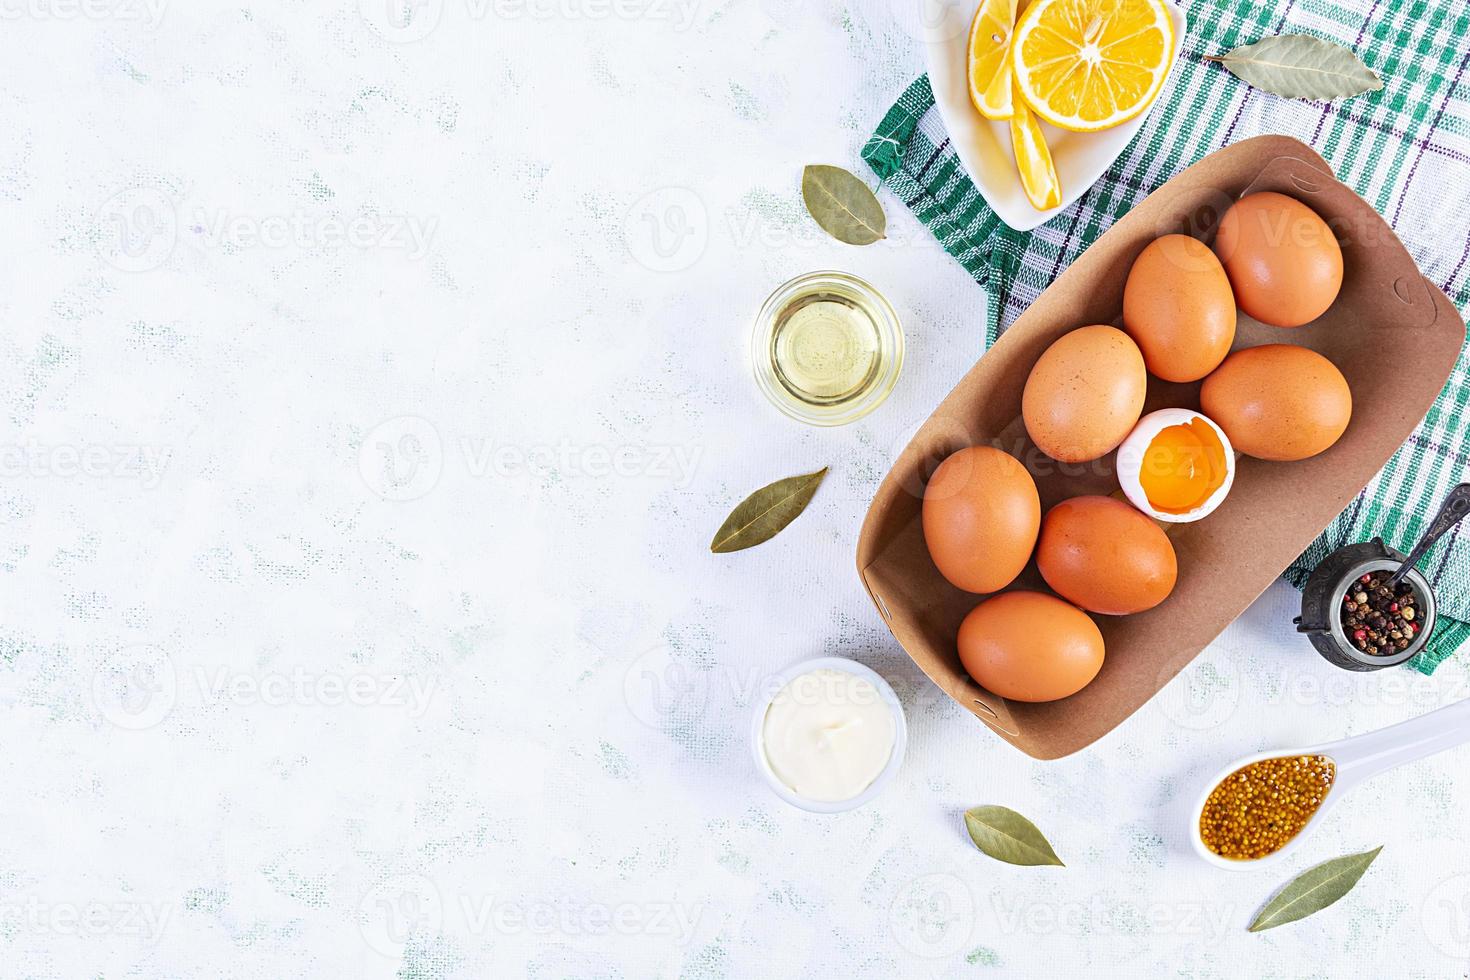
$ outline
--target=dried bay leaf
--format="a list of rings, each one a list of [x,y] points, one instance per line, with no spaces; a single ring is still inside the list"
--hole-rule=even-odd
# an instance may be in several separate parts
[[[991,805],[972,808],[964,814],[966,829],[977,848],[994,859],[1016,865],[1028,866],[1049,865],[1064,866],[1047,840],[1027,818],[1006,807]]]
[[[1315,866],[1295,878],[1267,903],[1249,927],[1249,931],[1258,932],[1301,919],[1334,904],[1352,889],[1382,849],[1381,845],[1372,851],[1339,857]]]
[[[1382,81],[1352,51],[1336,43],[1308,35],[1277,35],[1239,47],[1221,56],[1207,56],[1206,60],[1220,63],[1238,77],[1255,87],[1284,97],[1315,100],[1334,100],[1381,89]]]
[[[835,238],[848,244],[869,245],[885,237],[886,216],[875,195],[862,180],[842,168],[825,165],[809,165],[804,168],[801,187],[803,199],[808,211],[820,227]]]
[[[730,553],[754,546],[772,538],[805,510],[829,469],[825,467],[816,472],[778,480],[754,492],[733,509],[712,540],[710,550],[714,553]]]

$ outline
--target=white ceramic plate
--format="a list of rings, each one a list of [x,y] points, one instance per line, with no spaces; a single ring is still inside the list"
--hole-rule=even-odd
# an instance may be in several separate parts
[[[1031,231],[1078,199],[1095,183],[1129,144],[1154,106],[1120,126],[1096,133],[1072,133],[1043,123],[1043,129],[1062,185],[1062,203],[1055,209],[1040,212],[1027,201],[1014,163],[1008,122],[987,120],[973,107],[968,94],[967,53],[969,26],[978,7],[976,0],[918,0],[922,7],[927,67],[938,109],[956,153],[987,203],[1006,224],[1019,231]],[[1175,3],[1167,3],[1174,23],[1174,49],[1170,64],[1170,72],[1180,53],[1187,26],[1185,14]]]

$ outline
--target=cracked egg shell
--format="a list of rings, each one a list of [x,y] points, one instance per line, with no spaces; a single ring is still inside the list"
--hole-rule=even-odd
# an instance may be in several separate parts
[[[1195,522],[1211,514],[1224,500],[1232,484],[1236,469],[1235,453],[1225,432],[1212,420],[1196,410],[1173,408],[1158,410],[1142,417],[1120,446],[1117,457],[1117,476],[1123,493],[1134,506],[1149,516],[1167,523]]]

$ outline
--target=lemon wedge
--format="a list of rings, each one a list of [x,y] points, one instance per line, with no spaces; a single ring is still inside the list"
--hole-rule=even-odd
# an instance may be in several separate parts
[[[1170,67],[1173,48],[1173,25],[1163,0],[1034,0],[1016,26],[1011,50],[1017,94],[1044,120],[1067,131],[1090,132],[1113,127],[1142,113],[1160,93]]]
[[[970,29],[968,51],[968,76],[971,101],[983,117],[998,120],[1010,118],[1012,111],[1012,74],[1010,60],[1011,42],[1016,13],[1016,0],[984,0],[977,10]]]
[[[1013,149],[1023,189],[1032,206],[1043,211],[1057,207],[1061,201],[1061,186],[1053,160],[1036,116],[1027,107],[1025,103],[1017,100],[1014,105],[1014,113],[1009,121]]]

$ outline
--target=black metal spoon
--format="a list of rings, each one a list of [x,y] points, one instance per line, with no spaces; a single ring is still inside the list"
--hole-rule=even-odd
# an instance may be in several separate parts
[[[1461,483],[1448,493],[1435,517],[1403,563],[1388,580],[1387,585],[1390,589],[1397,585],[1440,538],[1457,525],[1470,513],[1470,483]]]

